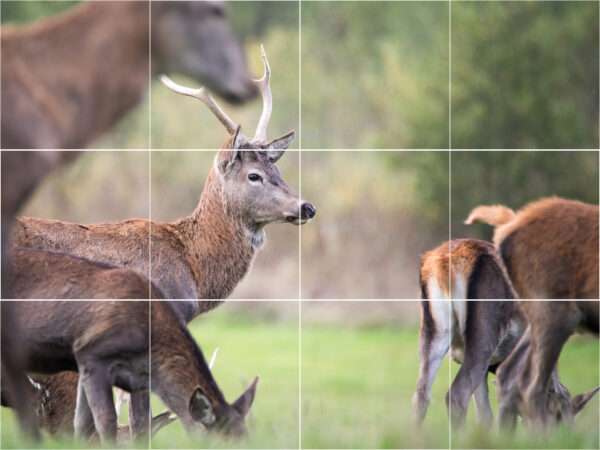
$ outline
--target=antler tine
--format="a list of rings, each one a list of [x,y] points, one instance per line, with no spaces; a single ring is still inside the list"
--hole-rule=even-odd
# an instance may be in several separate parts
[[[194,89],[183,86],[174,82],[164,74],[160,76],[161,82],[169,89],[177,93],[197,98],[207,105],[209,109],[225,127],[230,135],[232,135],[236,132],[237,126],[233,121],[219,106],[208,92],[202,87],[199,89]]]
[[[272,111],[272,96],[270,88],[270,74],[271,76],[270,68],[263,45],[261,43],[261,53],[264,65],[264,76],[260,79],[254,79],[253,81],[261,93],[263,98],[263,110],[252,142],[257,143],[265,143],[267,139],[267,135],[266,134],[268,125]]]

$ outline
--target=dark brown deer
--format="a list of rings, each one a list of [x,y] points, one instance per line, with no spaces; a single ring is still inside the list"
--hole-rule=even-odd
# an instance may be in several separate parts
[[[147,92],[150,77],[163,72],[176,72],[192,77],[229,101],[240,102],[252,98],[257,91],[251,82],[244,54],[225,18],[223,2],[213,1],[114,1],[89,1],[63,14],[26,26],[3,26],[1,34],[1,75],[2,107],[0,147],[4,149],[29,148],[84,148],[95,138],[111,127],[140,102]]]
[[[133,270],[92,261],[82,258],[55,252],[26,248],[16,248],[11,251],[11,259],[8,277],[8,285],[13,298],[18,299],[104,299],[108,298],[117,299],[159,299],[164,298],[155,286],[151,284],[147,278]]]
[[[507,207],[501,205],[476,207],[470,214],[466,223],[484,222],[495,226],[494,242],[514,288],[521,299],[599,299],[599,206],[552,197],[530,203],[516,213]]]
[[[189,433],[206,430],[219,432],[229,436],[238,436],[247,432],[243,421],[254,399],[257,378],[243,395],[231,405],[226,402],[213,377],[200,350],[189,333],[180,315],[169,302],[158,301],[84,302],[46,302],[12,302],[13,310],[21,322],[24,339],[30,349],[26,366],[27,370],[42,373],[55,373],[66,370],[80,372],[75,419],[76,436],[87,437],[94,431],[89,428],[89,418],[93,416],[93,423],[103,443],[115,442],[117,430],[117,420],[112,391],[112,385],[138,395],[151,388],[179,418]],[[148,352],[151,340],[151,358]]]
[[[558,400],[560,404],[561,419],[568,423],[572,422],[573,418],[598,391],[598,388],[577,396],[570,402],[552,382],[556,366],[563,347],[567,340],[578,328],[583,331],[588,331],[598,335],[599,325],[600,303],[596,301],[520,301],[520,306],[530,326],[514,350],[500,366],[497,373],[499,389],[499,418],[502,425],[513,428],[516,422],[516,415],[521,414],[528,423],[534,426],[547,426],[555,417],[555,412],[547,402],[547,392],[552,393]]]
[[[497,368],[511,353],[524,333],[528,323],[514,300],[500,301],[468,301],[472,299],[514,299],[512,289],[491,244],[487,242],[473,239],[457,239],[445,243],[423,256],[420,272],[421,297],[432,301],[422,300],[421,305],[421,327],[419,343],[420,373],[416,392],[413,398],[413,418],[418,424],[424,419],[429,401],[430,390],[443,358],[449,349],[451,358],[462,365],[446,395],[446,404],[452,424],[460,426],[465,421],[469,400],[473,396],[478,420],[486,426],[492,422],[493,415],[489,400],[487,376],[489,372],[495,373]],[[580,402],[580,396],[576,397],[571,404],[570,392],[560,383],[556,369],[552,374],[549,392],[553,394],[547,401],[557,414],[583,408],[587,402]]]
[[[223,123],[228,123],[228,129],[233,134],[216,156],[197,207],[190,216],[175,222],[164,222],[136,219],[93,225],[83,225],[59,221],[30,218],[17,218],[13,237],[15,246],[58,251],[100,262],[134,269],[150,279],[166,298],[196,298],[219,299],[226,298],[249,270],[254,257],[265,241],[264,225],[276,222],[304,224],[314,217],[316,211],[313,205],[299,198],[298,194],[283,181],[275,164],[296,135],[292,131],[279,138],[266,143],[266,130],[272,107],[269,84],[270,70],[264,53],[265,76],[256,82],[263,94],[264,108],[254,139],[245,138],[233,123],[202,90],[193,94],[204,98]],[[189,320],[200,312],[198,302],[178,303],[185,310],[185,316]],[[169,83],[178,91],[188,93],[189,89]]]

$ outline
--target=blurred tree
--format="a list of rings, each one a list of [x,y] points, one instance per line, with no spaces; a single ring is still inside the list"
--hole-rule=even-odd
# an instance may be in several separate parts
[[[29,22],[70,9],[80,1],[32,1],[10,0],[2,0],[2,7],[1,23],[25,23]]]
[[[598,118],[599,43],[598,2],[462,2],[452,6],[452,148],[598,148]]]

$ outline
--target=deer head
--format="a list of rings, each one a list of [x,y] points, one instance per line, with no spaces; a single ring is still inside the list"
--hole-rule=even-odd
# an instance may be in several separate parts
[[[241,133],[241,126],[235,124],[217,104],[204,87],[197,89],[188,88],[173,82],[165,75],[161,75],[161,81],[170,89],[177,93],[194,97],[204,102],[231,135],[216,156],[214,164],[214,169],[223,187],[224,202],[231,213],[242,218],[245,224],[259,230],[266,224],[276,222],[287,222],[298,225],[308,222],[316,213],[315,207],[310,203],[301,199],[297,193],[284,182],[278,169],[274,164],[278,161],[294,139],[296,133],[292,130],[280,137],[267,142],[267,129],[272,110],[272,97],[270,87],[270,68],[263,46],[261,52],[264,65],[264,74],[261,79],[253,80],[263,98],[263,110],[254,137],[250,139]]]
[[[258,91],[251,80],[243,50],[226,19],[224,2],[212,1],[152,1],[152,8],[152,69],[154,73],[166,71],[180,73],[204,82],[209,88],[228,101],[236,103],[253,98]]]
[[[204,428],[210,432],[217,432],[222,435],[230,437],[240,437],[247,434],[247,429],[245,425],[245,420],[254,400],[257,384],[259,379],[257,376],[248,388],[235,402],[230,405],[227,404],[216,406],[209,398],[200,387],[196,388],[190,399],[189,406],[190,417],[196,422],[200,423]]]

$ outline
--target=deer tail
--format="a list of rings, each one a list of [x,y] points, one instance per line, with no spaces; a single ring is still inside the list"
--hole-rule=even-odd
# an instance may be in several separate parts
[[[515,217],[515,212],[511,209],[502,205],[495,205],[491,206],[478,206],[473,209],[466,220],[465,224],[481,223],[481,222],[489,224],[496,227],[512,221]]]

